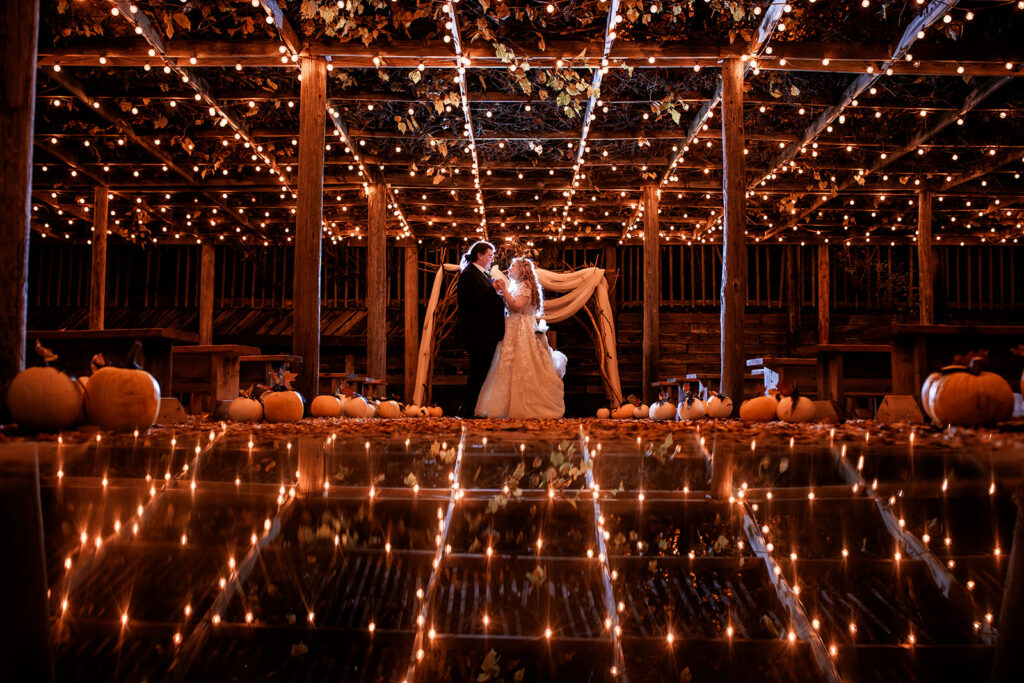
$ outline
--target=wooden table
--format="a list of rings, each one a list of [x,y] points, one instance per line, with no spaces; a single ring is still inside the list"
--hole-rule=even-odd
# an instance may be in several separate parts
[[[239,356],[239,387],[246,387],[253,384],[263,384],[269,387],[273,382],[272,376],[283,364],[287,370],[291,370],[291,364],[299,364],[303,361],[301,356],[289,354],[258,354]]]
[[[36,330],[27,332],[29,364],[33,362],[35,340],[57,353],[62,364],[74,373],[89,374],[90,359],[97,353],[102,353],[109,359],[124,360],[136,340],[142,342],[142,357],[137,360],[158,382],[162,395],[169,395],[172,390],[172,347],[176,344],[193,344],[199,340],[196,334],[171,328],[145,328],[141,329],[71,330],[44,331]]]
[[[799,387],[801,394],[816,398],[815,392],[817,388],[816,372],[817,358],[789,358],[766,355],[758,358],[751,358],[746,360],[746,367],[752,370],[753,374],[762,376],[765,390],[776,388],[781,381],[795,387]]]
[[[875,396],[879,398],[890,392],[888,373],[883,370],[881,376],[867,376],[862,372],[858,372],[858,377],[846,378],[844,369],[848,364],[849,356],[855,356],[891,354],[891,347],[887,344],[819,344],[797,347],[796,352],[800,354],[811,354],[817,356],[817,374],[818,398],[835,402],[839,406],[843,406],[846,397]],[[889,364],[879,359],[880,366],[884,368]]]
[[[989,351],[988,369],[1007,378],[1014,387],[1020,375],[1021,361],[1009,352],[1010,348],[1024,342],[1024,325],[927,325],[907,323],[900,323],[869,331],[868,336],[888,339],[892,345],[892,356],[891,363],[894,394],[907,394],[917,396],[927,374],[953,362],[954,355],[985,349]]]
[[[173,346],[174,368],[173,386],[176,393],[190,394],[190,411],[194,414],[204,409],[201,404],[202,397],[208,397],[210,402],[209,410],[213,411],[219,401],[229,401],[239,396],[239,357],[249,355],[259,355],[260,349],[252,346],[236,345]]]

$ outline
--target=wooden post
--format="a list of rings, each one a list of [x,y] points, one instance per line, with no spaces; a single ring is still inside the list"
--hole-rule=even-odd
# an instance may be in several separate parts
[[[932,242],[932,192],[928,190],[920,190],[918,194],[918,232],[917,236],[919,285],[919,305],[920,323],[924,325],[930,325],[935,323],[934,306],[934,293],[935,273],[934,256]]]
[[[998,634],[991,680],[994,683],[1008,683],[1019,679],[1020,674],[1019,665],[1021,648],[1024,648],[1024,612],[1020,609],[1024,601],[1024,487],[1020,487],[1014,492],[1013,499],[1017,507],[1016,523],[1010,552],[1005,586],[998,623]]]
[[[817,248],[817,298],[818,320],[818,344],[828,344],[830,339],[830,269],[829,244],[819,244]]]
[[[723,206],[724,224],[723,231],[721,304],[721,391],[738,403],[743,397],[745,365],[744,352],[744,320],[746,293],[747,267],[745,232],[745,197],[746,189],[742,92],[744,65],[739,58],[728,58],[722,68]]]
[[[0,404],[5,403],[8,385],[24,367],[26,347],[28,250],[30,230],[32,159],[39,5],[38,0],[3,0],[0,17],[0,138],[4,145],[4,161],[0,168],[0,264],[4,264],[0,271]]]
[[[386,211],[387,195],[386,186],[382,184],[371,184],[368,199],[367,262],[367,375],[376,379],[386,379],[386,360],[387,338],[386,302],[387,292],[386,269]]]
[[[405,246],[404,251],[404,310],[405,338],[404,389],[406,402],[411,402],[413,398],[419,346],[419,331],[420,327],[418,293],[418,247],[414,242]]]
[[[786,295],[787,321],[787,344],[791,351],[799,345],[800,339],[801,312],[802,306],[800,287],[800,263],[801,259],[800,248],[797,244],[786,247],[785,255],[787,276]]]
[[[215,267],[215,250],[213,244],[204,242],[201,247],[199,306],[199,345],[208,345],[213,343],[213,314]]]
[[[649,183],[643,187],[644,217],[644,271],[643,330],[643,339],[642,394],[644,402],[650,404],[657,396],[657,390],[650,385],[658,380],[659,350],[660,343],[659,319],[661,296],[659,223],[658,204],[658,186]]]
[[[93,210],[92,263],[90,285],[90,301],[88,321],[89,329],[98,330],[104,329],[105,311],[105,302],[107,242],[109,210],[108,202],[109,198],[108,188],[101,186],[95,189]]]
[[[306,397],[307,405],[318,392],[320,333],[320,293],[322,240],[323,187],[326,110],[326,61],[320,57],[301,57],[300,62],[302,80],[300,90],[300,122],[298,160],[298,189],[295,243],[293,353],[303,358],[295,388]]]

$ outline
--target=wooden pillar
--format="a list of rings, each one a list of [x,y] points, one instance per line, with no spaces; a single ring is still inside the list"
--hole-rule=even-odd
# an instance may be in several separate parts
[[[745,231],[745,196],[746,190],[742,91],[744,66],[740,58],[728,58],[722,68],[723,206],[724,223],[723,232],[721,302],[721,390],[737,403],[742,399],[745,369],[744,346],[744,319],[746,296],[747,262]]]
[[[297,195],[293,312],[293,353],[303,358],[295,387],[306,397],[307,405],[318,392],[320,329],[320,290],[321,270],[324,156],[326,115],[326,61],[319,57],[301,57],[300,62],[302,79],[300,90],[300,122],[298,160],[298,190]]]
[[[817,299],[818,321],[818,344],[830,344],[830,269],[829,244],[819,244],[817,248]]]
[[[199,344],[208,345],[213,343],[213,313],[215,270],[215,249],[212,243],[204,242],[201,247],[200,282],[199,301]]]
[[[802,305],[800,287],[800,266],[801,260],[800,247],[796,245],[791,245],[786,248],[785,254],[787,279],[786,290],[787,330],[787,344],[791,353],[800,341],[800,330]]]
[[[1024,602],[1024,487],[1019,487],[1015,492],[1013,498],[1017,508],[1016,524],[1010,552],[1005,586],[998,623],[998,636],[991,679],[993,683],[1007,683],[1018,680],[1020,676],[1020,654],[1024,645],[1024,611],[1021,607]]]
[[[659,199],[657,185],[650,184],[643,187],[644,217],[644,289],[643,312],[643,339],[642,394],[644,402],[648,404],[657,398],[658,392],[651,384],[659,379],[658,374],[660,337],[659,330],[659,318],[661,298],[659,219],[658,209]]]
[[[404,391],[406,403],[412,401],[415,388],[415,379],[419,346],[419,333],[420,329],[418,291],[418,248],[415,242],[404,246],[404,321],[405,334]]]
[[[934,296],[935,270],[932,240],[932,192],[927,190],[920,190],[918,194],[918,232],[917,239],[919,272],[919,322],[924,325],[930,325],[935,323],[934,307]]]
[[[386,278],[386,209],[387,197],[386,186],[382,184],[371,184],[368,199],[367,264],[367,375],[377,379],[386,379],[387,322],[386,311],[387,283]]]
[[[0,12],[0,136],[4,146],[3,162],[0,166],[0,262],[3,266],[0,270],[0,405],[6,401],[7,386],[24,366],[26,346],[28,249],[30,229],[30,199],[39,6],[38,0],[3,0]]]
[[[90,286],[90,300],[88,322],[89,329],[98,330],[104,329],[105,311],[105,301],[108,221],[109,213],[108,202],[109,196],[107,187],[96,187],[93,209],[94,223],[92,241],[92,256]]]
[[[47,574],[45,556],[37,454],[35,445],[14,444],[5,446],[6,451],[0,458],[0,531],[4,539],[4,559],[0,564],[0,585],[5,587],[0,593],[0,675],[5,680],[38,681],[44,683],[54,680],[50,641],[50,628]],[[63,596],[53,595],[52,604],[59,604]]]

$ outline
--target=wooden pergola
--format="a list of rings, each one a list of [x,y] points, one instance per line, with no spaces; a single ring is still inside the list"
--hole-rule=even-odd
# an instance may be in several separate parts
[[[746,243],[818,244],[818,263],[828,264],[830,244],[917,243],[921,323],[933,323],[934,242],[1013,244],[1022,236],[1020,105],[1024,53],[1015,37],[1024,15],[1015,4],[987,2],[811,3],[764,2],[644,3],[603,0],[557,3],[400,2],[391,4],[225,0],[213,2],[44,1],[38,51],[21,42],[34,29],[9,23],[7,79],[15,79],[17,58],[38,68],[20,74],[8,92],[23,92],[16,128],[21,162],[8,164],[5,210],[30,215],[32,229],[52,238],[89,241],[94,249],[90,326],[102,328],[106,245],[110,232],[135,243],[203,243],[203,282],[213,282],[213,244],[232,243],[243,249],[295,241],[294,352],[306,358],[299,386],[314,394],[318,361],[320,244],[357,240],[367,245],[368,373],[384,375],[384,250],[389,238],[406,247],[406,301],[415,299],[417,246],[433,238],[596,242],[645,245],[644,387],[657,380],[661,243],[723,244],[722,365],[724,391],[741,395]],[[5,379],[21,365],[24,301],[8,301]],[[19,220],[5,220],[7,261],[23,263],[27,240]],[[200,341],[212,339],[212,287],[202,287]],[[406,323],[406,358],[415,355],[416,309],[409,305]],[[828,342],[828,306],[819,305],[819,342]],[[25,277],[17,268],[4,272],[16,293]],[[816,295],[828,302],[827,267]]]

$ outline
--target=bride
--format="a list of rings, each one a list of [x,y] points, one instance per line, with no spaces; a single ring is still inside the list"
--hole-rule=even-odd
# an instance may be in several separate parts
[[[510,282],[499,276],[493,285],[504,298],[508,310],[503,341],[499,343],[477,403],[475,413],[478,417],[505,418],[561,418],[564,413],[564,389],[562,380],[567,360],[564,354],[551,350],[544,333],[547,329],[543,321],[543,294],[531,260],[523,257],[513,259],[508,273]]]

